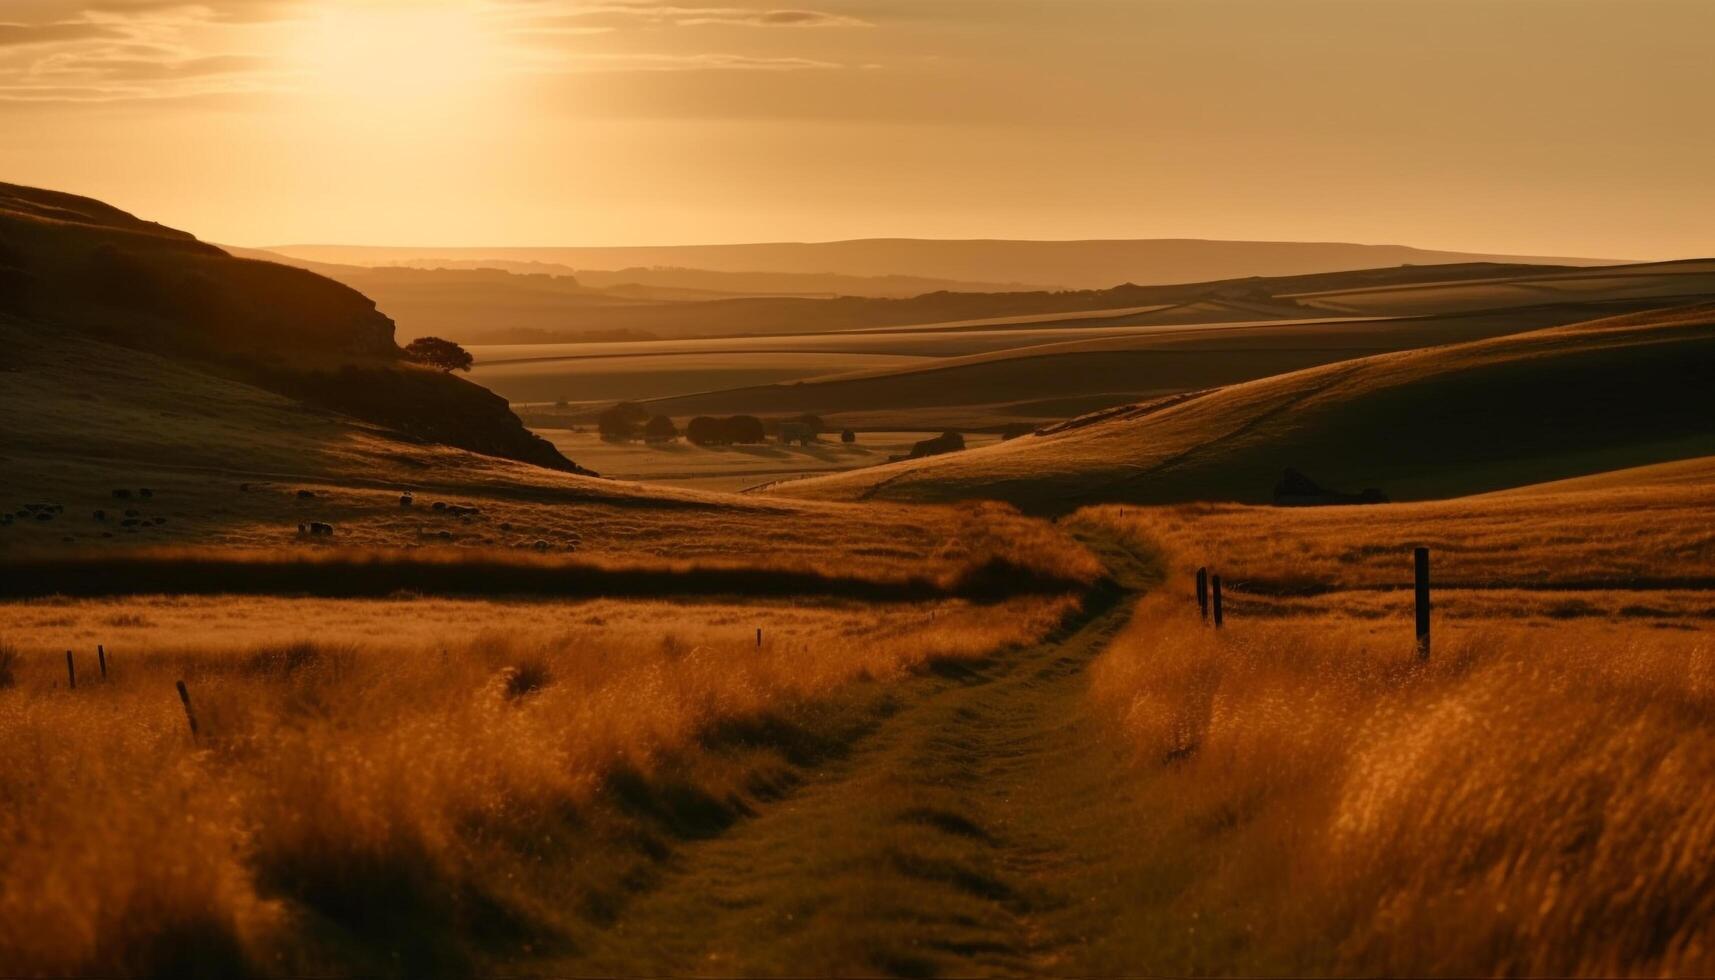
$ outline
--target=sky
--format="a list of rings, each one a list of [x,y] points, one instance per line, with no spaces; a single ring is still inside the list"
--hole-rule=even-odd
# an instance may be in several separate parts
[[[776,0],[206,0],[0,0],[0,180],[71,190],[226,244],[543,245],[678,244],[903,236],[950,238],[1200,238],[1371,242],[1525,254],[1657,259],[1715,253],[1715,0]]]

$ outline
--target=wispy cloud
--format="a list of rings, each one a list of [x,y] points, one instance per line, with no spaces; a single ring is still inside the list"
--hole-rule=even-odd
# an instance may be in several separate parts
[[[118,102],[287,91],[311,77],[269,61],[280,53],[281,22],[344,10],[347,3],[379,12],[412,10],[404,0],[0,0],[0,102]],[[705,3],[650,0],[435,0],[459,7],[489,42],[511,48],[503,70],[533,74],[829,71],[846,67],[847,51],[809,40],[815,29],[868,28],[871,21],[836,10],[728,0]],[[614,43],[589,41],[594,35],[614,35]]]
[[[306,9],[300,0],[211,0],[205,3],[188,3],[183,0],[7,0],[6,13],[14,18],[0,23],[0,101],[42,103],[100,103],[254,92],[277,88],[280,80],[265,58],[244,48],[243,33],[259,23],[272,22]]]
[[[0,22],[0,48],[63,44],[68,42],[125,37],[124,31],[111,25],[82,21],[66,21],[43,23],[22,23]]]

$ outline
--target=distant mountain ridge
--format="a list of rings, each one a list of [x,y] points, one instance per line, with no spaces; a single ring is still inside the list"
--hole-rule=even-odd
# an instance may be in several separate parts
[[[1421,249],[1402,245],[1310,242],[1275,242],[1166,239],[1051,241],[999,240],[939,240],[896,238],[807,243],[767,243],[720,245],[594,247],[412,247],[313,245],[270,246],[266,250],[299,259],[351,265],[392,265],[434,260],[455,261],[482,260],[547,263],[578,269],[614,269],[672,267],[731,273],[781,273],[870,277],[905,276],[979,283],[1031,283],[1066,289],[1108,288],[1123,283],[1154,285],[1258,276],[1281,276],[1415,264],[1490,262],[1579,266],[1617,264],[1623,259],[1531,256]]]

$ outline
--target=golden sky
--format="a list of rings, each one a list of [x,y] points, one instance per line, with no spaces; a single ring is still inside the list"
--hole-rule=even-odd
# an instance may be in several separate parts
[[[617,244],[811,240],[880,236],[1061,238],[1172,237],[1383,242],[1487,251],[1641,258],[1715,254],[1715,0],[801,0],[676,0],[0,0],[0,179],[76,191],[228,244]]]

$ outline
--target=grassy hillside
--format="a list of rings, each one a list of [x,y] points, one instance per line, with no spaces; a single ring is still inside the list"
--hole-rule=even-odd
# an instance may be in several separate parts
[[[89,339],[165,356],[175,364],[247,383],[429,440],[560,469],[577,469],[549,444],[525,430],[501,398],[466,381],[408,364],[393,338],[394,325],[370,299],[344,285],[300,269],[234,257],[185,233],[144,221],[101,202],[52,191],[0,183],[0,309],[8,332],[45,345]]]
[[[1145,327],[1121,334],[1107,328],[1093,338],[1034,343],[979,354],[917,359],[898,367],[853,371],[802,380],[649,400],[650,410],[674,416],[726,413],[818,413],[838,424],[900,426],[933,416],[943,427],[988,428],[1020,421],[1040,423],[1180,392],[1237,383],[1372,354],[1493,337],[1589,319],[1591,305],[1557,305],[1516,311],[1453,313],[1438,316],[1326,321],[1247,322]],[[523,386],[491,369],[481,377],[504,395],[524,390]],[[553,389],[544,383],[536,388],[542,395]],[[562,381],[558,390],[577,390]],[[548,377],[551,365],[537,366]]]
[[[972,497],[1003,498],[1035,511],[1062,511],[1093,502],[1167,502],[1198,499],[1265,502],[1284,468],[1297,467],[1329,486],[1349,490],[1377,486],[1398,500],[1484,491],[1715,452],[1715,306],[1698,307],[1600,320],[1470,343],[1369,357],[1097,415],[983,450],[780,485],[774,493],[829,499],[945,500]]]

